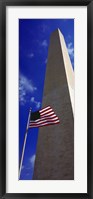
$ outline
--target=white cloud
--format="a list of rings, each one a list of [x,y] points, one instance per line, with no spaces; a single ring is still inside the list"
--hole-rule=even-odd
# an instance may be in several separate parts
[[[72,47],[72,43],[70,43],[72,42],[68,43],[68,48],[71,48]]]
[[[32,167],[34,167],[34,166],[36,155],[35,154],[29,158],[29,160],[31,164]]]
[[[41,45],[46,48],[48,45],[46,40],[44,40]]]
[[[44,24],[42,24],[41,28],[43,33],[47,31],[45,30],[48,30],[48,26]]]
[[[32,93],[36,90],[38,89],[32,84],[31,80],[29,80],[24,76],[21,74],[20,77],[20,87],[24,87],[25,90],[28,91]]]
[[[33,85],[32,81],[27,79],[26,77],[21,74],[20,73],[19,84],[19,100],[22,105],[24,105],[26,102],[26,98],[28,93],[32,93],[38,89]]]
[[[41,104],[40,102],[37,102],[36,105],[37,108],[40,108]]]
[[[36,108],[40,108],[41,104],[41,103],[35,100],[35,97],[31,97],[31,102],[35,104],[36,106]]]
[[[71,39],[71,35],[69,33],[68,37],[69,41]]]
[[[70,54],[73,58],[74,54],[74,49],[72,48],[70,49],[68,49],[69,56]]]
[[[22,84],[21,85],[19,81],[19,100],[22,105],[24,105],[26,102],[26,92]]]
[[[27,171],[26,176],[29,176],[31,174],[28,172]]]
[[[71,41],[70,43],[68,43],[67,47],[69,55],[73,58],[74,56],[74,49]]]
[[[29,59],[30,58],[33,58],[34,57],[34,53],[30,53],[32,54],[28,54]]]
[[[48,61],[46,57],[45,62],[45,64],[47,64],[47,60]]]
[[[33,97],[31,97],[31,102],[34,102],[35,100],[35,98]]]

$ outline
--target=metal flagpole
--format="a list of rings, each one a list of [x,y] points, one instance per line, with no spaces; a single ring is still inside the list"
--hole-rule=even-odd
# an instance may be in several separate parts
[[[25,148],[26,144],[27,136],[29,125],[30,118],[31,112],[31,107],[29,113],[28,118],[27,125],[25,134],[24,139],[23,147],[22,152],[20,164],[19,171],[19,180],[20,178],[22,166],[24,155]]]

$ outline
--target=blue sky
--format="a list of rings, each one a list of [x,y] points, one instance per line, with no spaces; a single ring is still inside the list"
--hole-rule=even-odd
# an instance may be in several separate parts
[[[59,28],[62,33],[64,36],[72,64],[74,70],[74,20],[72,19],[19,19],[19,161],[20,161],[22,150],[23,143],[24,139],[24,135],[26,130],[26,126],[28,117],[29,109],[31,107],[33,112],[38,110],[41,109],[42,105],[42,98],[44,86],[45,73],[46,69],[48,54],[48,50],[49,46],[50,36],[52,32]],[[34,163],[36,156],[36,149],[38,138],[38,128],[33,128],[28,130],[28,134],[26,146],[25,151],[20,180],[31,180],[33,176]]]

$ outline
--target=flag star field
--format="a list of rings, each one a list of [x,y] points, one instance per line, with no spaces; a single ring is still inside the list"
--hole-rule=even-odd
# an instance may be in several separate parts
[[[62,33],[64,36],[66,44],[71,61],[73,69],[74,71],[74,19],[19,19],[19,164],[21,158],[23,142],[28,118],[29,110],[31,107],[31,111],[34,112],[38,111],[42,108],[42,100],[44,85],[45,75],[48,58],[48,53],[50,38],[52,32],[59,28]],[[36,156],[36,148],[38,140],[38,129],[40,128],[29,128],[28,133],[26,145],[23,162],[21,171],[20,180],[32,180],[33,178],[34,164]]]

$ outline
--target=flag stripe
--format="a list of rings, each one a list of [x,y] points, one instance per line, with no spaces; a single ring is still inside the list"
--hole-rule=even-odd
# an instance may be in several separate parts
[[[38,124],[44,122],[50,122],[59,120],[57,116],[56,118],[52,119],[48,118],[49,119],[44,119],[37,121],[33,121],[29,123],[31,124]]]
[[[54,111],[51,109],[49,109],[43,112],[39,114],[42,115],[49,113]]]
[[[49,112],[49,113],[41,115],[40,113],[40,116],[49,116],[54,114],[54,112]]]
[[[41,124],[34,124],[29,126],[30,128],[35,127],[39,127],[51,125],[60,123],[59,120],[55,122],[50,122],[46,123],[48,122]]]
[[[35,120],[31,120],[30,123],[34,123],[32,122],[36,123],[43,120],[46,120],[51,119],[49,120],[57,118],[59,118],[55,115],[51,116],[46,116],[48,117],[44,116],[46,117],[42,117],[39,119]]]
[[[55,115],[51,115],[53,116],[47,116],[41,117],[42,121],[44,119],[55,119],[56,117],[59,118]]]
[[[56,117],[56,114],[52,113],[53,114],[47,114],[43,116],[39,117],[42,118],[47,118],[47,117],[51,118]]]
[[[51,107],[49,106],[45,108],[44,108],[39,111],[41,113],[49,109],[51,109]]]
[[[44,124],[48,123],[46,124],[54,123],[54,124],[60,121],[58,120],[54,121],[55,122],[50,121],[50,122],[48,121],[37,123],[38,124],[32,123],[30,126],[36,125],[35,126]]]

